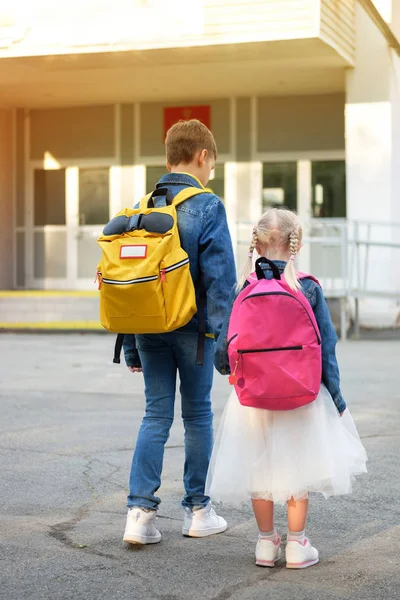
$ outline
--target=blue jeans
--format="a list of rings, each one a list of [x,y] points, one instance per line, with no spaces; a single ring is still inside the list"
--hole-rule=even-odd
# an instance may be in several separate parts
[[[198,333],[173,332],[159,335],[137,335],[137,345],[144,374],[146,403],[145,415],[140,428],[131,467],[130,480],[130,490],[127,505],[153,509],[158,507],[160,500],[155,494],[160,487],[165,444],[168,440],[174,416],[177,372],[180,378],[181,407],[185,433],[184,485],[186,493],[182,502],[184,507],[205,506],[211,499],[203,493],[213,444],[213,417],[210,394],[213,380],[213,339],[206,338],[204,366],[196,365]]]

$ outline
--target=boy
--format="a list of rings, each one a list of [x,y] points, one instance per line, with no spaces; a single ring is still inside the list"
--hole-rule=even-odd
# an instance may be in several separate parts
[[[193,537],[202,537],[225,531],[228,523],[221,517],[217,516],[211,505],[210,498],[204,494],[205,483],[213,442],[212,416],[210,395],[213,378],[213,361],[214,339],[218,337],[225,315],[230,293],[236,282],[233,251],[223,203],[216,195],[205,189],[215,165],[217,150],[213,135],[204,124],[197,120],[178,122],[168,130],[165,143],[168,173],[157,182],[157,188],[167,188],[174,197],[188,186],[204,189],[204,194],[200,194],[177,206],[178,226],[182,247],[189,255],[191,275],[195,286],[198,307],[205,303],[206,333],[202,365],[198,364],[199,319],[201,328],[203,310],[199,311],[187,325],[176,331],[164,334],[125,336],[124,349],[127,366],[133,372],[143,372],[145,383],[146,409],[139,433],[131,467],[127,522],[124,537],[125,542],[144,544],[160,542],[162,536],[155,526],[156,513],[160,500],[155,494],[160,487],[164,450],[173,420],[177,372],[179,372],[185,440],[184,484],[186,493],[182,502],[185,513],[182,534]]]

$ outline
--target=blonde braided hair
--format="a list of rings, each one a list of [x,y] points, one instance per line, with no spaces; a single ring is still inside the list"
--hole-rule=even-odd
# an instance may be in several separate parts
[[[254,249],[255,249],[258,243],[258,237],[257,228],[256,226],[253,230],[252,237],[249,248],[249,252],[248,254],[249,258],[252,258],[253,256]]]
[[[238,285],[238,289],[242,288],[252,269],[252,261],[254,250],[258,245],[265,256],[273,261],[278,254],[287,253],[289,259],[287,262],[284,273],[285,279],[290,288],[294,290],[300,290],[301,286],[296,274],[295,265],[295,260],[301,245],[302,237],[302,229],[297,214],[291,210],[274,208],[269,210],[261,216],[260,220],[254,228],[248,252],[248,259],[245,265]]]
[[[296,256],[298,252],[299,241],[298,238],[298,233],[295,229],[289,235],[289,240],[290,256],[291,260],[295,260]]]

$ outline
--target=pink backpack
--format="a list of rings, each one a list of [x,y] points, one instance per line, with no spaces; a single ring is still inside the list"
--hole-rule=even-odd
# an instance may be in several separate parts
[[[303,293],[292,291],[274,263],[263,258],[256,262],[256,273],[249,278],[250,285],[243,289],[234,302],[228,329],[228,353],[231,370],[230,383],[234,385],[240,402],[244,406],[274,410],[291,410],[307,404],[315,400],[320,390],[322,369],[321,362],[321,339],[317,323],[312,308]],[[267,281],[259,262],[268,262],[273,272],[273,279]],[[305,273],[297,273],[299,279],[309,278],[315,279]]]

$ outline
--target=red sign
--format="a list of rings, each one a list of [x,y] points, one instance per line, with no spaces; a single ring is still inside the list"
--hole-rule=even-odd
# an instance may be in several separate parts
[[[201,105],[197,106],[191,106],[169,107],[164,108],[164,139],[169,128],[180,120],[198,119],[210,129],[211,129],[211,109],[210,105]]]

